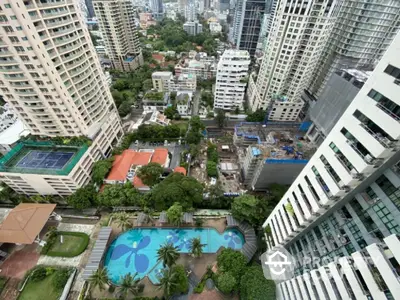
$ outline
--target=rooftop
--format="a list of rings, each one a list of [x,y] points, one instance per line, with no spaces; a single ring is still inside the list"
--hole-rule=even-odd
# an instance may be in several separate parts
[[[45,204],[23,203],[17,206],[9,212],[0,225],[0,243],[32,244],[48,220],[56,206],[56,204]]]
[[[19,143],[8,152],[4,157],[0,159],[0,172],[31,174],[68,175],[87,150],[89,145],[85,144],[80,146],[75,146],[57,145],[50,141],[25,141]]]
[[[25,127],[22,121],[18,119],[15,123],[0,133],[0,143],[6,145],[11,145],[15,143],[19,140],[21,136],[25,136],[29,134],[29,132]]]

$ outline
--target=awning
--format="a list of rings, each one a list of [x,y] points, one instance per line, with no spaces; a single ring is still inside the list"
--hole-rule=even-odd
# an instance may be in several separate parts
[[[51,214],[55,208],[57,204],[45,204],[23,203],[11,210],[0,225],[0,243],[32,244],[47,222]]]

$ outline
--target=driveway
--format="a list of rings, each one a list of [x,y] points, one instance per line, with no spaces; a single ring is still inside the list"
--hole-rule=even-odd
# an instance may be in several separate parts
[[[14,252],[8,257],[0,267],[2,276],[14,278],[18,279],[22,279],[27,271],[36,266],[40,256],[37,249],[39,244],[33,243],[34,244],[24,246],[22,249]]]

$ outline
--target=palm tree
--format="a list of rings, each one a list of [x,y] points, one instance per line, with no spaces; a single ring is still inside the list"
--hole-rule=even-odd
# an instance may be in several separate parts
[[[89,280],[90,284],[91,282],[92,288],[98,287],[100,291],[103,291],[105,289],[105,285],[108,284],[109,278],[108,279],[107,269],[105,268],[99,268],[90,276]]]
[[[136,297],[139,293],[139,283],[140,279],[136,279],[134,278],[138,275],[137,274],[136,272],[133,276],[129,273],[123,277],[122,282],[119,288],[120,297],[124,299],[127,297],[128,292],[131,292]]]
[[[166,243],[157,250],[157,253],[158,261],[163,261],[163,266],[165,267],[166,266],[171,267],[176,262],[179,257],[178,247],[172,246],[174,245],[170,243]]]
[[[193,238],[190,240],[190,244],[189,248],[191,253],[194,257],[201,257],[201,256],[203,252],[203,247],[207,244],[202,244],[200,238]]]
[[[119,214],[118,213],[116,220],[117,226],[123,230],[124,231],[128,228],[132,226],[132,223],[131,223],[129,214],[128,214],[124,212]]]
[[[177,275],[171,268],[167,269],[165,269],[161,272],[163,272],[161,279],[160,277],[160,285],[159,289],[163,289],[164,290],[164,294],[167,298],[168,299],[174,292],[174,291],[178,284],[177,281]]]

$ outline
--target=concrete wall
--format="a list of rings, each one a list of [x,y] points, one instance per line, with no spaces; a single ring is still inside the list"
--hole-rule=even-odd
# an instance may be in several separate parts
[[[329,79],[326,86],[323,91],[320,98],[310,110],[310,118],[326,136],[331,130],[337,122],[352,101],[359,91],[360,89],[355,86],[350,82],[335,73],[333,73]]]
[[[262,170],[257,180],[254,185],[254,189],[262,191],[262,190],[266,190],[268,185],[272,183],[284,184],[289,185],[293,183],[293,182],[302,170],[306,164],[268,164],[264,163]]]

